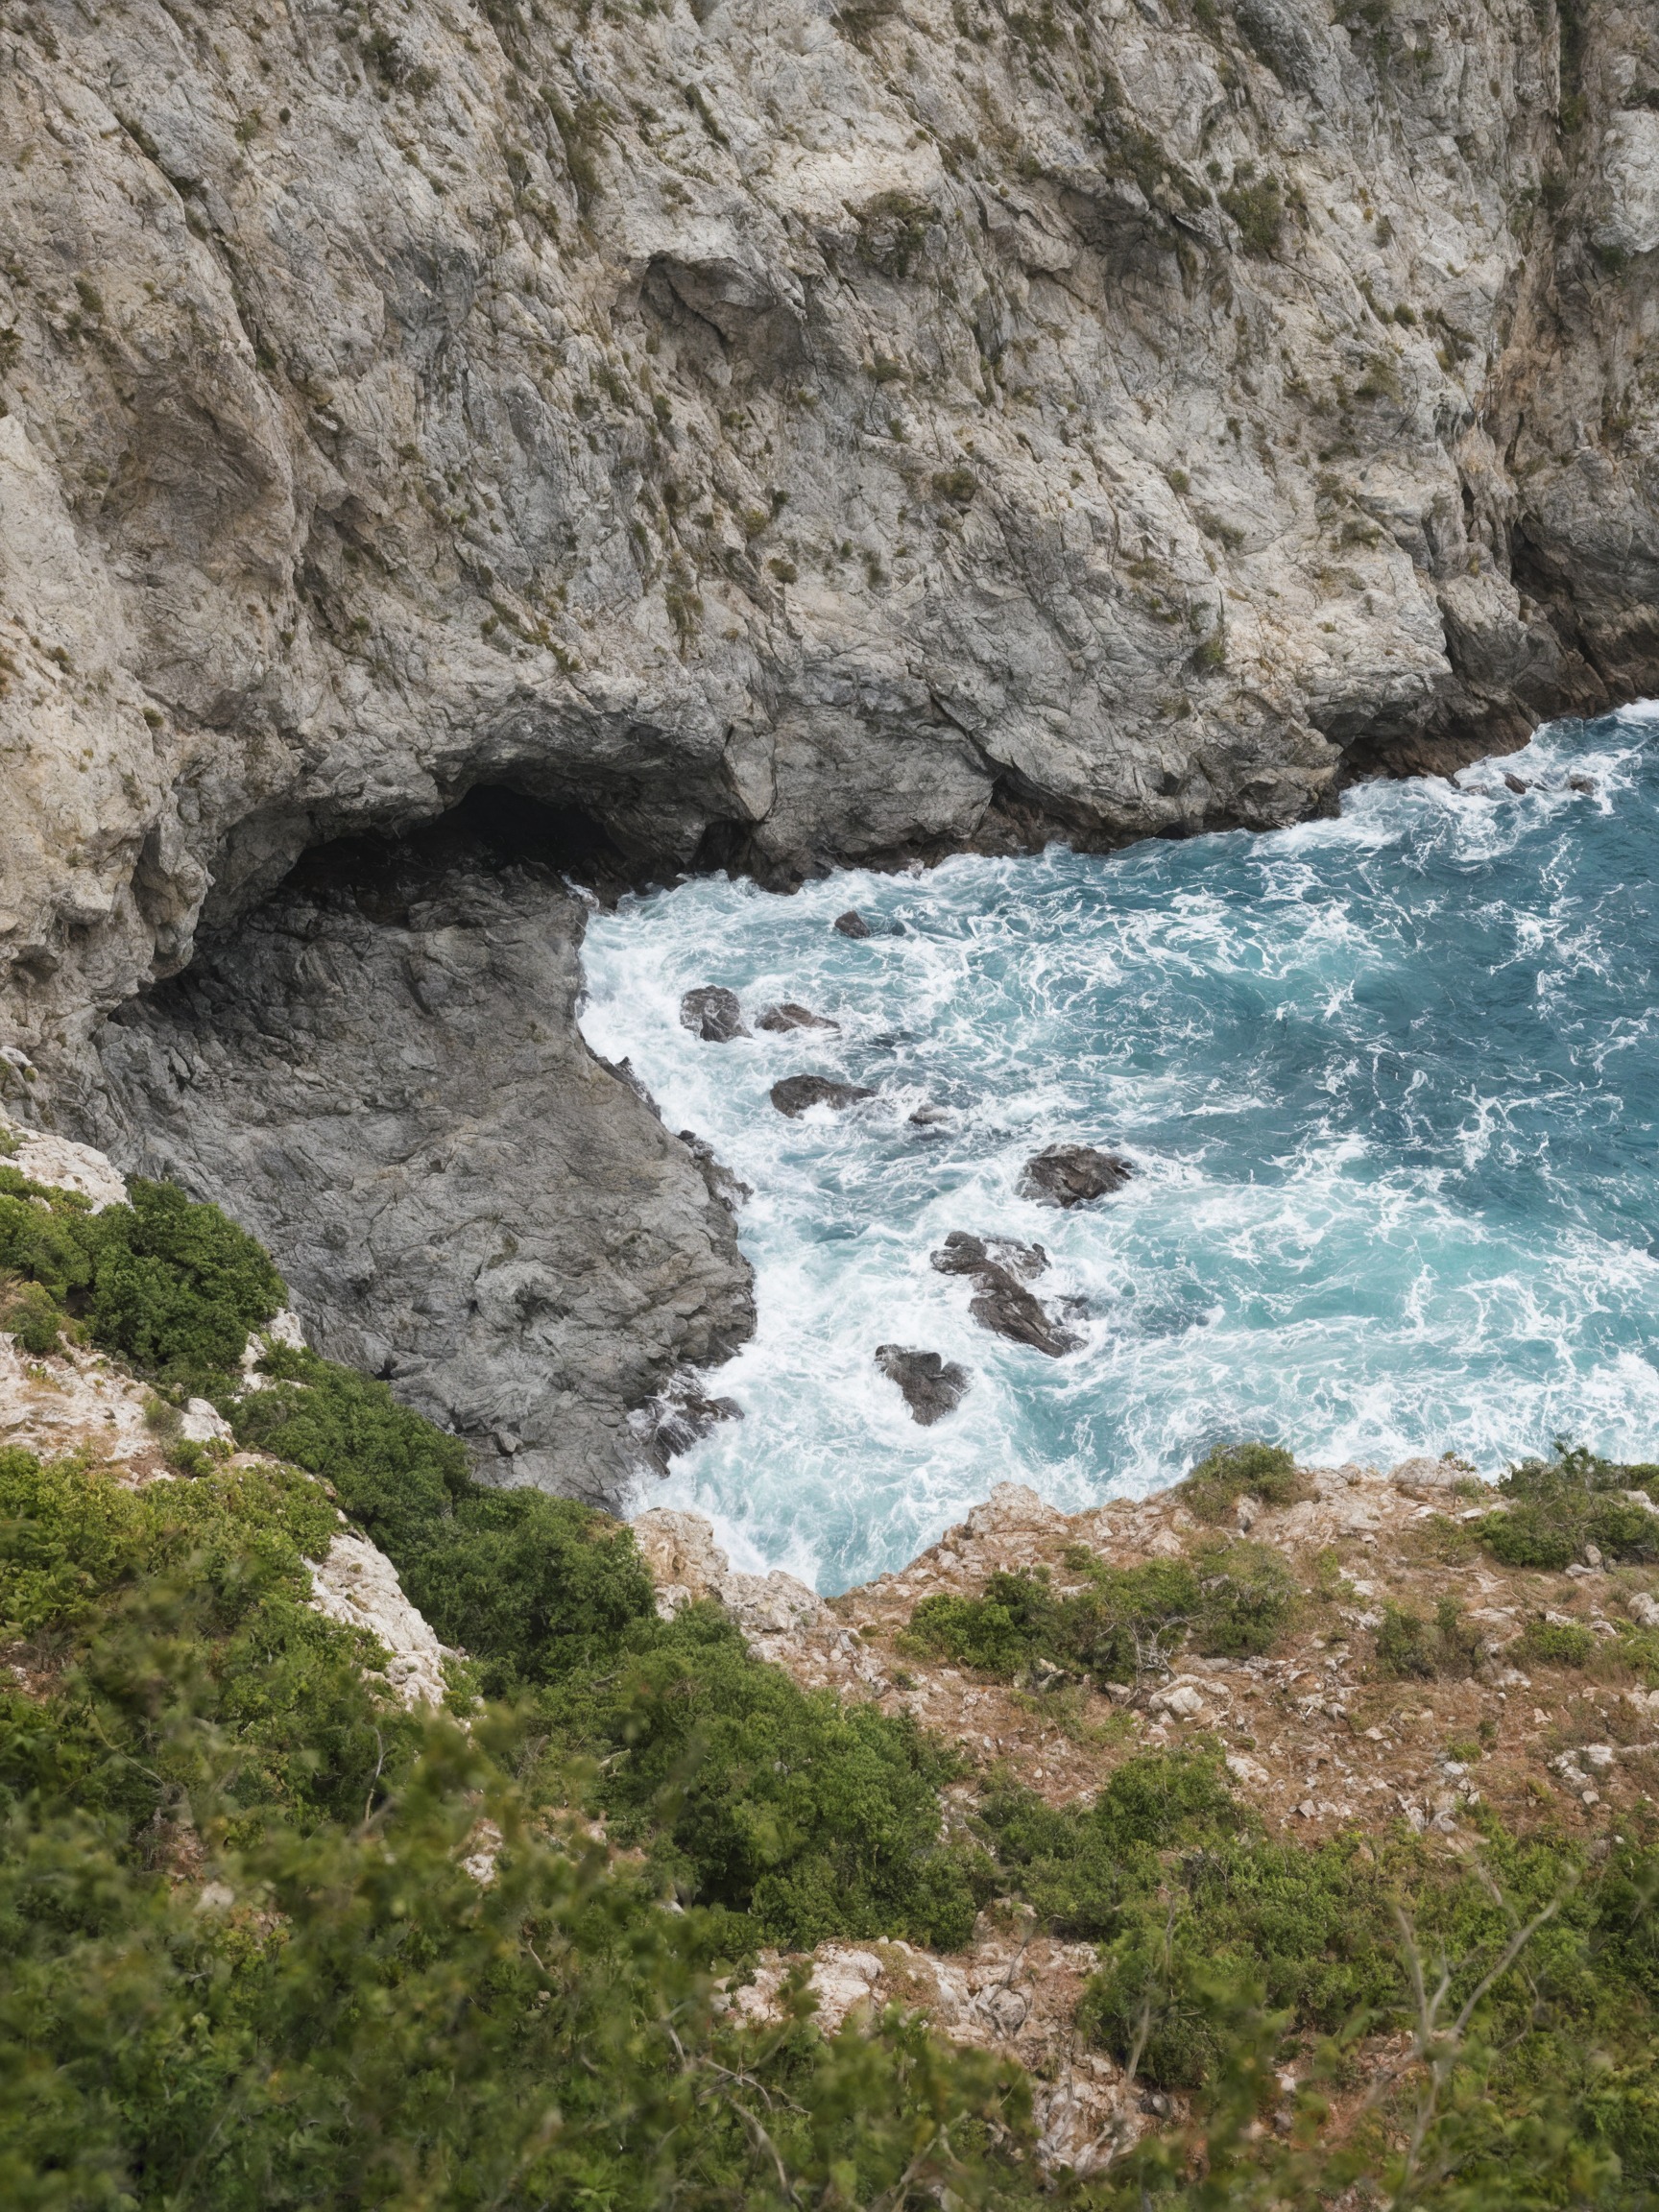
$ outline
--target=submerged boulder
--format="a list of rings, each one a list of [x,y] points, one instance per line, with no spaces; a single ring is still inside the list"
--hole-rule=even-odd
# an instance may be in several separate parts
[[[835,919],[832,926],[836,932],[851,939],[861,940],[870,938],[873,934],[871,926],[855,909],[850,909]]]
[[[990,1265],[999,1265],[1030,1280],[1044,1273],[1049,1264],[1046,1249],[1039,1243],[1026,1244],[1012,1238],[985,1238],[956,1230],[948,1234],[941,1248],[931,1255],[930,1263],[937,1272],[972,1275]]]
[[[757,1020],[757,1028],[769,1033],[784,1033],[802,1029],[820,1029],[839,1033],[840,1024],[830,1018],[819,1016],[796,1002],[785,1001],[764,1008]]]
[[[780,1080],[772,1086],[769,1094],[773,1106],[786,1118],[798,1118],[812,1107],[823,1103],[837,1112],[877,1094],[873,1089],[811,1074],[800,1074]]]
[[[1022,1196],[1069,1209],[1086,1204],[1120,1190],[1136,1171],[1131,1161],[1084,1145],[1054,1145],[1027,1161],[1019,1188]]]
[[[1046,1307],[1001,1265],[989,1264],[974,1275],[975,1294],[970,1305],[970,1313],[980,1325],[1011,1340],[1054,1358],[1078,1349],[1084,1339],[1056,1321]]]
[[[736,994],[725,987],[706,986],[687,991],[681,999],[680,1018],[682,1025],[695,1034],[704,1042],[723,1043],[751,1034],[742,1020],[740,1003]]]
[[[929,1427],[956,1408],[973,1382],[968,1370],[936,1353],[890,1344],[878,1346],[874,1359],[884,1375],[899,1387],[917,1424]]]

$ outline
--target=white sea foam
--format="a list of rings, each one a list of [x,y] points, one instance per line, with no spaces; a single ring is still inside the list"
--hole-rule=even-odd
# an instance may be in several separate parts
[[[1444,781],[1360,788],[1337,819],[1086,858],[1059,849],[1031,859],[955,858],[924,876],[840,875],[785,899],[715,878],[625,904],[589,926],[584,1029],[598,1051],[631,1061],[675,1127],[695,1128],[754,1190],[739,1226],[757,1276],[758,1330],[717,1382],[746,1410],[685,1455],[654,1499],[709,1510],[740,1561],[782,1565],[830,1589],[901,1562],[1004,1478],[1071,1505],[1167,1481],[1217,1436],[1270,1433],[1315,1458],[1386,1459],[1455,1446],[1487,1470],[1564,1431],[1622,1455],[1653,1456],[1659,1433],[1659,1040],[1649,1000],[1659,927],[1650,854],[1659,821],[1658,702],[1612,718],[1543,731],[1524,753]],[[932,1271],[927,1255],[954,1228],[1042,1240],[1052,1258],[1039,1293],[1087,1303],[1084,1349],[1059,1361],[1001,1341],[969,1320],[967,1284]],[[1018,1195],[1029,1153],[1063,1139],[1110,1144],[1142,1169],[1118,1196],[1068,1214]],[[770,999],[803,1000],[843,1027],[704,1046],[679,1024],[680,995],[705,982],[735,988],[752,1017]],[[958,1412],[921,1430],[872,1357],[888,1340],[944,1353],[974,1376]],[[773,1081],[805,1070],[874,1085],[868,1107],[785,1120],[767,1102]],[[855,904],[878,933],[850,942],[830,926]],[[926,1130],[907,1118],[924,1102],[949,1117]]]

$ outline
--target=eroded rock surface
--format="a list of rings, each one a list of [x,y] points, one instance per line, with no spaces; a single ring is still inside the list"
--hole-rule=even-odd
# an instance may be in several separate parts
[[[1026,1163],[1020,1184],[1021,1194],[1040,1202],[1069,1209],[1093,1202],[1122,1188],[1135,1172],[1131,1162],[1087,1145],[1060,1145],[1048,1147]]]
[[[838,1113],[878,1094],[871,1088],[813,1074],[804,1073],[781,1079],[771,1087],[769,1096],[776,1110],[788,1118],[798,1118],[815,1107],[824,1105]]]
[[[723,986],[704,986],[688,991],[682,998],[680,1013],[681,1024],[707,1043],[726,1043],[750,1034],[742,1020],[741,1005],[736,994]]]
[[[957,1407],[973,1382],[968,1370],[933,1352],[890,1344],[878,1346],[874,1360],[883,1374],[898,1386],[918,1425],[932,1426]]]
[[[1124,0],[1047,18],[985,14],[966,38],[945,0],[836,12],[822,0],[736,0],[628,13],[429,0],[86,8],[41,0],[9,18],[0,119],[8,214],[0,291],[0,753],[7,794],[0,932],[8,1024],[68,1111],[88,1029],[271,888],[308,844],[434,815],[480,781],[587,807],[623,854],[663,868],[736,864],[781,882],[830,864],[1291,821],[1358,772],[1442,764],[1518,740],[1544,710],[1599,705],[1659,685],[1656,395],[1645,376],[1659,228],[1650,8],[1624,0],[1573,12],[1500,0],[1334,14],[1325,0],[1183,12]]]
[[[121,1158],[219,1201],[271,1248],[317,1349],[390,1380],[398,1396],[469,1441],[481,1475],[614,1503],[633,1464],[633,1412],[665,1390],[681,1369],[722,1359],[753,1327],[753,1300],[730,1209],[645,1100],[589,1051],[573,1025],[582,908],[552,872],[442,834],[421,845],[324,859],[254,913],[179,981],[128,1007],[102,1039],[106,1086],[95,1110]]]

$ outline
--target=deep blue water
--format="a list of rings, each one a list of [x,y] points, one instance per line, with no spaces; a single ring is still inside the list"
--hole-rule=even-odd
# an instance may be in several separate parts
[[[1318,1464],[1456,1449],[1488,1473],[1563,1431],[1623,1455],[1659,1457],[1659,706],[1542,731],[1526,753],[1442,780],[1357,789],[1336,822],[1136,847],[1113,857],[960,858],[910,877],[845,873],[786,898],[716,878],[627,902],[589,929],[586,1034],[610,1058],[630,1057],[674,1128],[695,1128],[753,1189],[740,1234],[757,1271],[758,1335],[716,1381],[746,1411],[691,1451],[652,1499],[711,1512],[739,1560],[784,1565],[831,1590],[901,1563],[1002,1479],[1022,1479],[1070,1507],[1173,1479],[1215,1438],[1265,1434]],[[1059,1361],[1002,1341],[969,1320],[967,1284],[931,1271],[927,1255],[953,1228],[1040,1239],[1052,1257],[1040,1294],[1086,1301],[1085,1348]],[[1016,1195],[1024,1159],[1058,1140],[1122,1150],[1142,1170],[1122,1194],[1068,1214]],[[705,982],[731,985],[751,1014],[785,997],[835,1017],[843,1030],[702,1045],[678,1023],[680,994]],[[922,1430],[872,1361],[877,1343],[899,1340],[959,1359],[975,1382],[955,1415]],[[873,1105],[789,1122],[768,1104],[770,1084],[804,1070],[876,1086]],[[852,905],[878,933],[852,942],[830,924]],[[922,1131],[907,1117],[925,1101],[950,1110],[945,1125]]]

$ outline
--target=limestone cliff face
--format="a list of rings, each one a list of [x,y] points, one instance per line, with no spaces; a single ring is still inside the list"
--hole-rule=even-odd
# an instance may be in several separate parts
[[[224,940],[204,943],[188,974],[120,1011],[100,1038],[103,1082],[91,1113],[102,1140],[129,1165],[219,1200],[274,1251],[315,1348],[390,1380],[400,1397],[468,1440],[482,1479],[536,1484],[610,1504],[659,1454],[657,1438],[682,1370],[722,1360],[752,1330],[755,1306],[731,1211],[645,1101],[588,1050],[574,1023],[583,908],[553,874],[466,831],[470,807],[387,854],[322,852]],[[678,1412],[681,1441],[697,1419]]]
[[[36,0],[0,15],[0,659],[7,1024],[67,1100],[84,1039],[107,1010],[187,963],[198,923],[234,916],[323,836],[431,816],[479,781],[582,806],[654,866],[736,862],[778,881],[827,862],[1070,834],[1099,843],[1224,822],[1275,824],[1320,805],[1344,774],[1502,743],[1549,708],[1594,705],[1659,680],[1654,390],[1641,370],[1659,239],[1659,50],[1651,6],[1546,0]]]

